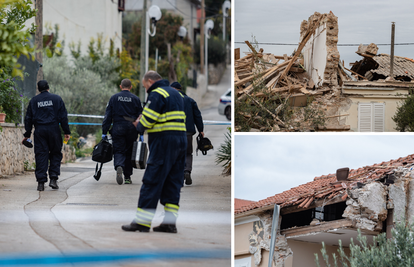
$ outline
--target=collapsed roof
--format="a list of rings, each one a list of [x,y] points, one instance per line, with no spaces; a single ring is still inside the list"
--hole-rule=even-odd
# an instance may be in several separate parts
[[[355,169],[349,171],[349,176],[347,180],[339,181],[338,182],[336,174],[331,174],[319,176],[314,178],[313,181],[298,186],[291,189],[267,198],[241,207],[237,209],[235,207],[235,214],[240,214],[268,207],[272,209],[275,204],[280,205],[281,208],[286,208],[290,206],[296,206],[305,208],[309,207],[311,203],[321,199],[331,199],[339,196],[344,202],[348,196],[347,189],[352,189],[360,187],[372,181],[377,181],[382,180],[388,177],[388,175],[393,173],[395,169],[414,165],[414,154],[405,157]],[[389,182],[389,180],[384,180],[383,182]]]
[[[361,45],[356,53],[364,57],[362,60],[353,63],[351,70],[356,73],[364,77],[370,81],[380,80],[384,80],[390,76],[391,56],[387,54],[381,54],[377,55],[378,47],[373,43],[368,46]],[[404,57],[394,56],[393,79],[401,81],[412,81],[414,78],[414,60],[409,58]],[[376,48],[372,50],[367,47]]]

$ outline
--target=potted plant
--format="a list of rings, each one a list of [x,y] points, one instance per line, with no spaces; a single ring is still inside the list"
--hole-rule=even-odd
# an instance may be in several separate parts
[[[0,104],[0,123],[5,123],[5,119],[6,115],[7,114],[3,113],[3,108]]]

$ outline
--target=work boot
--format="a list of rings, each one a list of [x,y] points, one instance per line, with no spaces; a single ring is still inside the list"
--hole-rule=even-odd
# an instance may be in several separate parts
[[[59,189],[58,185],[57,184],[57,178],[50,178],[50,181],[49,186],[53,189]]]
[[[191,173],[187,171],[185,171],[184,174],[185,184],[188,185],[192,185]]]
[[[149,232],[150,230],[150,228],[136,223],[134,222],[132,222],[128,225],[122,225],[122,230],[127,231],[134,231],[145,232]]]
[[[177,233],[177,229],[175,224],[165,224],[163,223],[158,226],[153,228],[153,231],[156,232],[160,232],[173,233]]]
[[[116,169],[116,180],[119,185],[122,185],[123,183],[123,168],[120,166],[119,165]]]
[[[38,182],[37,192],[38,191],[44,191],[44,182]]]
[[[132,184],[131,178],[129,177],[125,177],[124,179],[124,183],[127,184]]]

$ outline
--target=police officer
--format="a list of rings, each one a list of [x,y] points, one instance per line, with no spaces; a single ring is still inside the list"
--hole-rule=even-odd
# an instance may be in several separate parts
[[[186,185],[192,185],[192,180],[191,176],[193,157],[193,136],[196,132],[196,126],[199,133],[204,137],[203,127],[204,128],[202,116],[200,111],[195,100],[189,97],[183,92],[182,93],[182,88],[181,84],[177,82],[173,82],[170,86],[173,88],[178,90],[184,97],[184,109],[186,116],[186,122],[185,120],[187,135],[187,141],[186,160],[184,172],[184,179]]]
[[[64,133],[65,142],[69,140],[71,134],[68,123],[67,112],[65,105],[61,97],[55,94],[49,93],[49,86],[46,80],[42,80],[37,83],[40,94],[37,95],[30,100],[25,117],[25,130],[23,142],[30,138],[33,125],[35,127],[34,136],[34,146],[36,169],[35,174],[38,184],[37,191],[44,191],[44,183],[47,182],[47,171],[49,174],[50,181],[49,186],[54,189],[58,189],[57,181],[60,174],[60,166],[62,158],[62,140],[60,124]]]
[[[119,185],[121,185],[125,179],[125,184],[131,184],[131,176],[133,172],[132,167],[131,159],[133,144],[137,139],[138,133],[132,123],[128,121],[123,116],[136,120],[142,112],[141,100],[135,95],[130,92],[132,85],[130,79],[123,79],[120,86],[122,91],[112,96],[109,101],[107,106],[105,115],[102,126],[102,138],[104,139],[113,121],[113,127],[110,132],[112,136],[114,159],[114,167],[116,171],[116,180]],[[122,174],[124,174],[124,178],[123,180]]]
[[[148,131],[149,156],[141,187],[136,217],[131,224],[121,226],[124,231],[132,231],[149,232],[158,202],[164,205],[165,216],[163,222],[160,226],[153,228],[153,231],[173,233],[177,233],[176,222],[179,208],[180,190],[183,184],[186,146],[187,146],[185,119],[183,96],[176,90],[170,87],[168,80],[164,80],[156,71],[149,71],[144,75],[143,84],[148,94],[148,98],[142,114],[134,123],[138,132]]]

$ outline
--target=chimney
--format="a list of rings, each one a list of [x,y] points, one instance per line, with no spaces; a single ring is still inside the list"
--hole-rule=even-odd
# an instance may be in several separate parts
[[[349,173],[349,168],[339,168],[341,169],[337,169],[336,173],[337,181],[342,181],[347,180]]]

